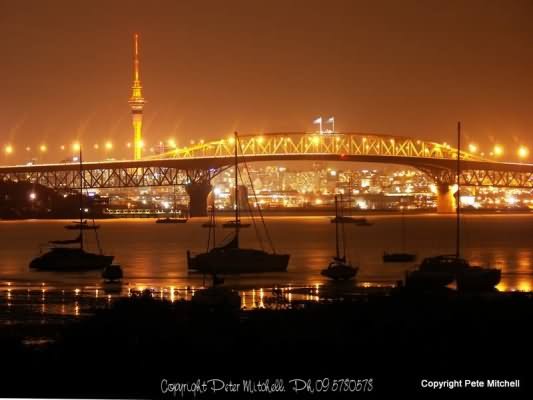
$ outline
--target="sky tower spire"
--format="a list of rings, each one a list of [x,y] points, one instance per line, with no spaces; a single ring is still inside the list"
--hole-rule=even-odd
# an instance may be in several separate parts
[[[140,64],[139,57],[139,36],[136,32],[133,37],[133,76],[132,93],[129,102],[132,112],[132,122],[134,133],[133,145],[134,149],[134,159],[137,160],[141,159],[143,143],[142,138],[142,130],[143,112],[145,101],[142,95],[142,87],[140,79],[140,73],[139,68]]]

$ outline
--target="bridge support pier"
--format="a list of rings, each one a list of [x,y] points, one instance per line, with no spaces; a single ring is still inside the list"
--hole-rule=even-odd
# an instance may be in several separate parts
[[[212,185],[208,182],[201,182],[197,183],[190,183],[185,186],[186,191],[189,196],[189,217],[199,217],[207,215],[207,202],[208,196],[212,189]]]
[[[437,213],[455,213],[456,209],[455,186],[447,183],[437,183]]]

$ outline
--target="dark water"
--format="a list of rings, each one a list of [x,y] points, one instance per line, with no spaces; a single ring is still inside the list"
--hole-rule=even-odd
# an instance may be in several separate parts
[[[204,285],[203,276],[188,274],[186,266],[185,250],[204,251],[207,243],[207,229],[201,227],[203,219],[192,220],[185,224],[169,225],[157,224],[151,219],[100,221],[99,237],[105,253],[116,255],[115,261],[123,267],[125,278],[121,293],[150,287],[167,297],[190,297],[190,292],[186,290]],[[62,228],[68,221],[4,221],[0,222],[0,283],[4,290],[17,288],[29,290],[47,288],[48,293],[60,291],[88,293],[97,298],[106,298],[98,272],[53,273],[32,271],[28,267],[29,261],[39,254],[39,246],[49,240],[69,238],[77,234]],[[516,214],[512,215],[464,215],[462,226],[462,252],[473,264],[497,266],[504,271],[499,289],[531,291],[533,281],[533,215]],[[271,288],[275,286],[299,286],[318,287],[326,281],[319,273],[328,263],[335,250],[335,227],[326,216],[311,216],[289,217],[266,217],[266,221],[277,252],[286,252],[292,254],[288,273],[256,275],[226,278],[226,283],[242,290],[256,289],[258,297],[262,288]],[[367,217],[374,225],[366,227],[345,224],[348,258],[360,268],[358,283],[363,286],[389,285],[403,278],[405,269],[412,268],[413,264],[384,264],[381,259],[383,251],[402,250],[402,217],[397,215]],[[405,215],[405,250],[417,252],[419,258],[439,254],[455,253],[455,216],[427,215]],[[242,245],[258,247],[255,231],[252,227],[242,231]],[[218,229],[217,242],[229,234],[228,230]],[[94,234],[88,231],[89,247],[95,248]]]

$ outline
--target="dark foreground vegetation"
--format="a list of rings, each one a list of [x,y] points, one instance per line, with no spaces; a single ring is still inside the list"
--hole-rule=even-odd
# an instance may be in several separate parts
[[[467,379],[521,379],[521,392],[531,390],[532,373],[528,365],[533,355],[532,337],[533,299],[527,294],[458,295],[451,293],[423,295],[399,291],[390,295],[368,296],[325,304],[309,304],[296,310],[262,310],[242,312],[223,309],[199,308],[188,302],[164,302],[145,296],[117,301],[110,309],[96,311],[93,316],[79,321],[48,326],[2,327],[1,348],[3,366],[1,395],[31,396],[174,398],[161,393],[161,381],[178,382],[195,381],[199,378],[220,378],[226,380],[259,379],[330,378],[373,379],[373,393],[400,393],[420,390],[420,380],[424,378]],[[28,336],[51,336],[56,340],[52,344],[36,346],[23,345],[21,339]],[[263,398],[256,394],[250,398]]]

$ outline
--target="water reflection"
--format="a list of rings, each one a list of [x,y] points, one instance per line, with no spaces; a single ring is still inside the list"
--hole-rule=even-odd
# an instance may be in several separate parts
[[[205,287],[202,276],[188,273],[184,251],[198,248],[205,238],[205,230],[201,228],[202,219],[193,219],[185,226],[169,235],[150,220],[108,220],[100,221],[107,243],[124,269],[124,274],[130,285],[141,285],[148,287],[190,286]],[[462,225],[463,232],[462,249],[464,256],[475,264],[503,268],[502,282],[509,289],[521,290],[527,286],[524,282],[533,280],[531,275],[516,277],[513,273],[532,273],[533,241],[533,215],[473,215],[465,214]],[[227,283],[236,287],[272,288],[276,285],[291,285],[301,286],[327,283],[319,273],[332,255],[333,244],[332,227],[327,216],[267,217],[269,228],[280,252],[290,252],[291,258],[288,273],[240,277],[228,277]],[[0,228],[0,241],[11,244],[3,250],[4,267],[0,271],[0,277],[9,283],[18,281],[61,286],[86,287],[100,281],[98,272],[77,272],[70,274],[30,271],[27,267],[29,259],[28,248],[37,248],[38,244],[52,236],[63,234],[64,221],[18,221],[9,225],[10,230]],[[363,229],[347,225],[348,257],[360,265],[359,279],[375,283],[393,284],[403,277],[404,271],[414,265],[391,265],[382,263],[383,250],[397,248],[400,234],[400,215],[371,216],[375,223],[372,227]],[[453,253],[455,244],[455,217],[428,215],[406,215],[406,246],[416,251],[420,259],[427,256]],[[255,233],[251,231],[242,232],[243,246],[255,246]],[[106,293],[118,293],[118,288],[104,289]]]

